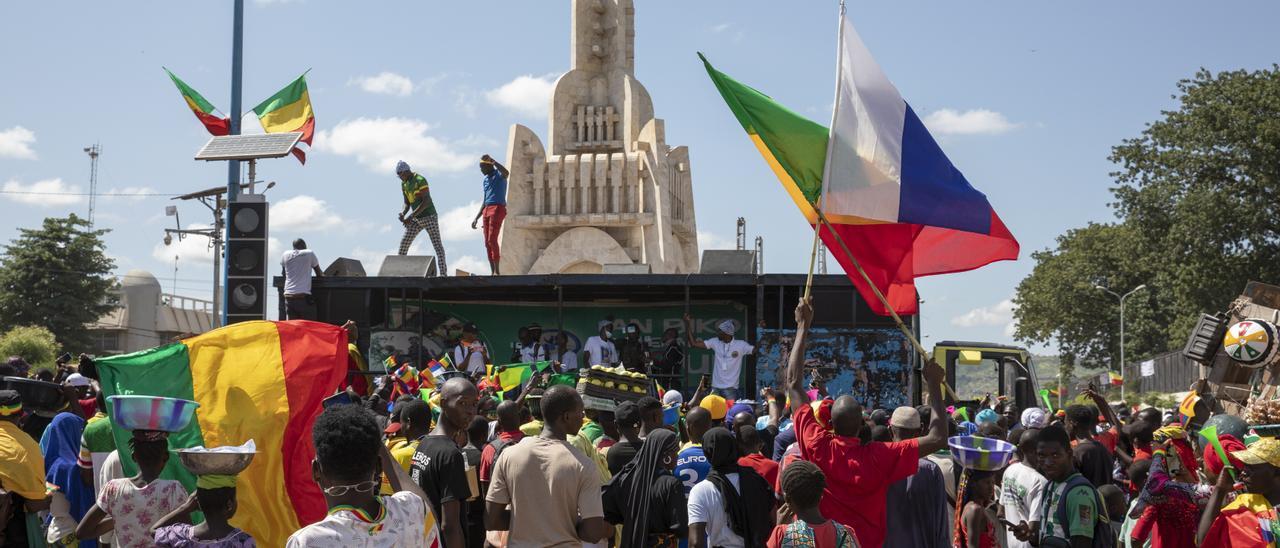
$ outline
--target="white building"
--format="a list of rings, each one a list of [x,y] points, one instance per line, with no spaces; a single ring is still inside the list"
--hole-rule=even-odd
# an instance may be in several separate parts
[[[517,123],[510,131],[506,166],[510,169],[507,218],[500,237],[502,274],[592,273],[609,272],[644,273],[693,273],[699,266],[688,147],[669,147],[665,141],[664,121],[655,117],[652,99],[634,75],[634,8],[632,0],[572,0],[571,69],[557,80],[550,108],[549,151],[533,131]]]
[[[183,336],[204,333],[213,327],[212,301],[203,300],[162,293],[161,284],[153,274],[144,270],[133,270],[125,274],[117,290],[120,306],[103,316],[89,328],[94,340],[93,352],[97,355],[106,355],[128,353],[147,349],[171,342]]]

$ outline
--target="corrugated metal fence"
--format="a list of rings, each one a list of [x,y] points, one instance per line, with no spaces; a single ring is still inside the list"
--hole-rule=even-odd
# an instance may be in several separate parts
[[[1142,360],[1131,365],[1127,374],[1141,377],[1140,392],[1157,392],[1170,393],[1187,391],[1192,383],[1200,378],[1200,364],[1183,356],[1180,351],[1173,351],[1153,357],[1143,361],[1153,361],[1155,375],[1142,377]]]

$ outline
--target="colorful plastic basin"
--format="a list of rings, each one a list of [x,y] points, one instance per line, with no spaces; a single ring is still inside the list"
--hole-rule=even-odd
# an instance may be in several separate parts
[[[29,411],[45,411],[54,412],[62,408],[64,401],[62,395],[62,388],[58,384],[20,377],[8,376],[3,378],[3,386],[7,389],[17,391],[21,397],[24,410]]]
[[[1013,444],[994,438],[987,438],[976,436],[956,436],[948,439],[948,443],[951,453],[962,466],[967,469],[987,471],[996,471],[1005,467],[1012,458],[1015,448]]]
[[[185,428],[191,421],[195,411],[200,406],[197,402],[181,399],[152,396],[109,396],[107,401],[111,407],[111,419],[126,430],[146,430],[172,432],[177,432]]]

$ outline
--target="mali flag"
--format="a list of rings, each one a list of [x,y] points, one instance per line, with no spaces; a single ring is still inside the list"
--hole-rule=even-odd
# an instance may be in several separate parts
[[[229,118],[224,116],[220,118],[213,113],[218,110],[198,92],[184,82],[166,68],[164,69],[180,92],[189,107],[195,115],[204,125],[211,135],[218,136],[224,136],[229,134]]]
[[[811,226],[819,226],[819,208],[833,229],[818,232],[869,306],[880,315],[891,314],[875,293],[882,294],[895,312],[909,315],[919,312],[914,278],[971,270],[999,260],[1016,260],[1020,246],[981,193],[974,189],[948,159],[894,87],[889,83],[846,21],[842,20],[840,88],[832,131],[785,108],[766,95],[717,71],[701,56],[709,76],[742,127]],[[844,243],[854,255],[872,283],[869,287],[840,245]]]
[[[300,142],[311,146],[313,137],[315,121],[304,74],[253,109],[266,133],[289,132],[302,132]],[[305,164],[306,153],[300,148],[295,147],[292,152],[301,163]]]
[[[259,451],[248,468],[238,476],[237,500],[240,508],[230,523],[252,534],[262,546],[283,546],[289,535],[301,527],[324,518],[327,508],[321,492],[311,476],[311,462],[315,456],[311,428],[325,398],[333,393],[347,370],[347,333],[339,327],[308,321],[255,321],[235,324],[175,343],[126,355],[106,357],[97,361],[105,395],[144,395],[180,398],[199,402],[195,418],[187,428],[170,436],[171,450],[197,446],[213,447],[241,445],[252,438]],[[138,471],[127,450],[130,434],[118,428],[114,433],[126,477]],[[194,490],[194,478],[181,466],[177,454],[172,454],[163,476],[182,480],[189,490]]]
[[[1124,380],[1122,375],[1115,372],[1108,372],[1110,384],[1114,386],[1118,386],[1122,385]]]

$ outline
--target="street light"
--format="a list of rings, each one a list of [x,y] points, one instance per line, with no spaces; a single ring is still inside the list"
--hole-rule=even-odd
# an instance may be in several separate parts
[[[1125,341],[1124,304],[1126,299],[1133,294],[1139,291],[1148,288],[1146,284],[1139,285],[1123,295],[1118,294],[1103,286],[1095,284],[1094,287],[1107,293],[1115,297],[1119,300],[1120,308],[1120,360],[1121,388],[1121,400],[1125,401],[1125,388],[1124,384],[1125,370],[1125,349],[1124,345]]]

